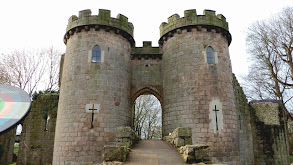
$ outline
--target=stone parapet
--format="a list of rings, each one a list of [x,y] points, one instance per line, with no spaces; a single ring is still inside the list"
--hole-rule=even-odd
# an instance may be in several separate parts
[[[116,18],[112,18],[109,10],[100,9],[99,11],[99,15],[91,15],[91,10],[87,9],[89,10],[84,10],[79,12],[79,16],[74,15],[69,18],[68,24],[66,29],[66,33],[64,37],[64,43],[66,44],[71,35],[84,29],[84,30],[89,32],[90,28],[94,28],[96,30],[104,29],[107,31],[113,31],[116,33],[121,35],[128,40],[131,44],[133,47],[135,44],[135,42],[133,38],[133,30],[134,28],[132,23],[128,22],[128,18],[122,14],[118,14]]]
[[[214,29],[218,32],[221,32],[227,39],[229,44],[230,44],[232,39],[228,29],[228,22],[227,22],[225,17],[221,14],[215,15],[215,11],[209,10],[204,10],[203,15],[197,15],[197,14],[196,10],[188,10],[184,11],[184,17],[180,18],[181,17],[177,14],[171,15],[168,19],[168,23],[164,22],[160,25],[160,38],[159,43],[162,43],[162,41],[167,39],[168,37],[172,37],[175,32],[180,34],[182,29],[187,29],[191,27],[196,27],[200,30],[203,27],[208,29],[209,30]]]
[[[136,58],[139,59],[143,58],[147,60],[148,59],[162,59],[162,53],[160,48],[158,47],[152,47],[152,42],[150,41],[144,41],[143,43],[143,47],[138,47],[132,48],[131,57],[132,60]]]

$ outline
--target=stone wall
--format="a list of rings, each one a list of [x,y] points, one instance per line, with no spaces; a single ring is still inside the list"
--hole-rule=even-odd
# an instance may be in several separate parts
[[[74,15],[70,18],[65,36],[66,50],[63,66],[58,111],[54,149],[53,164],[94,164],[102,162],[102,156],[103,146],[116,143],[116,128],[119,126],[131,126],[131,106],[130,99],[131,77],[131,47],[134,43],[132,36],[133,29],[132,25],[125,16],[119,14],[116,18],[111,18],[109,10],[100,10],[98,16],[91,15],[91,10],[86,10],[80,12],[78,17]],[[92,50],[95,45],[100,46],[101,54],[101,62],[91,62]],[[88,109],[96,109],[95,113]]]
[[[132,56],[131,65],[132,69],[131,82],[131,97],[132,101],[136,101],[135,100],[139,95],[147,93],[148,94],[150,93],[155,95],[161,102],[162,100],[162,92],[163,88],[162,73],[162,68],[161,63],[162,59],[162,55],[160,51],[159,47],[152,47],[152,43],[144,41],[143,43],[143,47],[137,47],[133,48],[131,55]]]
[[[162,47],[163,53],[162,67],[163,83],[164,107],[163,130],[165,135],[172,131],[178,127],[192,127],[192,134],[193,144],[199,144],[206,143],[210,147],[213,162],[229,162],[232,164],[239,161],[238,134],[238,117],[235,105],[235,100],[232,84],[232,76],[231,63],[228,49],[229,43],[226,37],[219,33],[211,27],[211,29],[200,27],[190,27],[174,32],[172,31],[168,38],[164,40]],[[205,54],[207,46],[212,46],[216,54],[217,62],[214,64],[207,64]],[[218,120],[216,120],[213,104],[222,109],[218,114]],[[181,20],[174,17],[173,22],[170,17],[167,22],[171,24]]]
[[[290,164],[289,160],[288,147],[288,132],[287,127],[286,114],[279,101],[273,100],[264,100],[260,101],[254,101],[250,102],[250,108],[252,120],[253,142],[253,147],[254,158],[255,164],[260,165],[268,165],[266,164],[275,165],[285,165]]]
[[[0,136],[0,142],[1,148],[2,148],[4,152],[0,154],[2,154],[2,157],[0,157],[0,163],[9,163],[13,161],[13,153],[15,141],[16,133],[16,128],[12,128],[12,129],[4,133]]]
[[[233,75],[233,86],[236,103],[236,107],[238,114],[238,120],[239,124],[238,126],[239,146],[240,164],[243,165],[252,165],[254,164],[254,160],[253,145],[253,141],[251,125],[251,117],[250,110],[248,104],[248,102],[242,88],[238,82],[234,74]]]
[[[32,164],[50,164],[52,163],[55,132],[56,120],[59,95],[57,94],[42,94],[37,97],[37,99],[32,102],[31,110],[28,115],[23,122],[22,127],[22,132],[20,136],[20,140],[17,164],[21,165]],[[48,114],[49,118],[48,122],[45,120]]]

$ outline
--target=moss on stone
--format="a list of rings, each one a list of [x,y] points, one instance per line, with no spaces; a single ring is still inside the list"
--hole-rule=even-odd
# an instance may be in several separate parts
[[[210,10],[206,10],[204,11],[204,15],[196,15],[196,10],[188,10],[184,12],[184,15],[185,17],[180,18],[178,14],[175,14],[168,18],[168,23],[163,22],[160,27],[160,35],[161,37],[165,34],[172,30],[176,29],[183,26],[194,25],[209,25],[216,26],[220,28],[222,28],[228,31],[228,22],[227,24],[225,17],[222,15],[215,16],[215,11]]]
[[[79,12],[79,17],[75,16],[75,15],[70,17],[67,27],[66,32],[67,35],[71,29],[72,30],[75,28],[82,26],[100,26],[98,25],[106,26],[121,30],[127,33],[132,37],[133,37],[133,32],[134,28],[132,23],[128,22],[128,18],[121,14],[118,14],[117,18],[114,18],[110,17],[110,10],[99,9],[99,15],[95,16],[96,15],[91,15],[91,10],[84,10]]]

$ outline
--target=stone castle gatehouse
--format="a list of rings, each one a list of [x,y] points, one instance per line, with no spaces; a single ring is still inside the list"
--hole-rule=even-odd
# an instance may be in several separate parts
[[[143,94],[153,94],[158,98],[162,106],[162,128],[163,136],[166,136],[178,127],[190,127],[192,134],[192,144],[204,144],[209,146],[212,163],[224,163],[232,165],[244,165],[289,164],[288,153],[288,134],[286,114],[278,102],[269,100],[252,102],[248,104],[243,91],[232,72],[229,48],[232,38],[228,28],[228,24],[225,17],[210,10],[205,10],[203,15],[198,15],[195,10],[185,10],[183,18],[176,14],[169,17],[167,23],[163,22],[160,27],[159,47],[153,47],[151,42],[143,42],[143,47],[136,47],[133,33],[134,27],[132,23],[128,22],[128,18],[120,14],[115,18],[111,18],[109,10],[100,10],[98,15],[92,15],[90,10],[79,11],[79,16],[74,15],[70,17],[64,38],[66,46],[66,54],[62,57],[61,68],[61,82],[56,125],[56,131],[51,132],[54,137],[53,164],[97,164],[102,162],[103,148],[106,145],[116,144],[117,132],[117,127],[124,126],[133,126],[133,119],[134,115],[133,104],[136,98]],[[25,146],[28,154],[32,148],[22,143],[32,135],[23,133],[20,146]],[[33,148],[36,154],[45,145],[40,143]],[[24,157],[18,160],[29,160]],[[26,133],[30,132],[28,127]]]

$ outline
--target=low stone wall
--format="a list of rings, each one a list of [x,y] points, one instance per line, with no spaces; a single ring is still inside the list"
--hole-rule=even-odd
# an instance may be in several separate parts
[[[209,147],[206,145],[196,144],[198,145],[190,145],[182,146],[178,149],[180,154],[182,155],[184,162],[189,163],[202,163],[200,162],[207,164],[212,164],[209,153]]]
[[[122,164],[122,162],[125,162],[128,156],[129,152],[126,147],[126,146],[108,145],[103,147],[103,161],[104,159],[103,165],[120,164]]]
[[[117,145],[120,146],[124,146],[128,148],[130,148],[140,140],[140,138],[136,135],[134,130],[130,127],[118,127],[117,130]]]
[[[192,140],[191,136],[192,136],[191,128],[185,127],[179,127],[177,128],[173,131],[171,135],[167,136],[166,136],[162,139],[174,145],[176,148],[187,145],[191,145],[192,144]]]
[[[185,163],[191,163],[208,164],[212,164],[211,159],[209,153],[209,146],[204,144],[198,144],[192,145],[192,135],[191,128],[185,127],[178,127],[173,131],[171,135],[167,136],[166,136],[162,139],[170,143],[176,147],[178,151],[181,155]]]
[[[129,127],[118,127],[117,130],[116,134],[117,136],[117,141],[116,145],[108,145],[104,146],[103,151],[103,165],[119,165],[124,163],[122,162],[125,162],[129,154],[130,150],[130,148],[140,140],[133,130]]]

